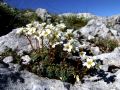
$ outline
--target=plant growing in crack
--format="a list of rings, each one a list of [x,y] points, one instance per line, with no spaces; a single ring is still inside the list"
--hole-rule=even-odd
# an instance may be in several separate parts
[[[92,56],[88,56],[86,53],[86,52],[81,51],[81,47],[82,45],[79,40],[79,37],[76,37],[74,33],[73,29],[67,29],[64,23],[54,24],[40,23],[36,21],[26,25],[26,27],[18,28],[17,32],[16,33],[20,35],[24,35],[28,40],[31,46],[32,50],[28,55],[24,55],[22,58],[23,59],[28,59],[22,61],[26,61],[24,65],[24,63],[22,63],[23,67],[27,69],[32,72],[36,73],[38,75],[46,77],[59,79],[63,81],[67,81],[68,82],[73,83],[76,81],[81,81],[83,77],[87,74],[89,74],[88,71],[92,68],[96,68],[94,67],[98,64],[93,60]],[[78,53],[75,55],[80,58],[73,59],[69,59],[69,57],[74,56],[74,53]],[[26,65],[27,60],[30,63],[27,63]],[[36,43],[35,44],[35,45],[32,44]]]

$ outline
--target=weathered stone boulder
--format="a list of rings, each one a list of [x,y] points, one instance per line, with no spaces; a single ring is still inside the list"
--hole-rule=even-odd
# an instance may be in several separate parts
[[[39,9],[35,9],[37,10],[35,11],[38,17],[39,17],[44,21],[46,21],[48,17],[49,19],[51,17],[48,13],[46,9],[38,8]]]
[[[27,39],[23,36],[16,35],[16,33],[17,29],[14,29],[13,31],[4,36],[0,37],[0,52],[2,52],[7,48],[5,47],[12,48],[13,50],[16,49],[20,51],[22,50],[23,51],[30,51],[31,49],[31,47]]]
[[[89,21],[87,25],[79,30],[77,30],[83,34],[81,35],[83,35],[87,38],[92,37],[107,38],[116,39],[114,40],[119,40],[120,38],[120,33],[116,30],[107,28],[105,24],[103,23],[102,19],[93,19]]]
[[[39,77],[29,72],[24,70],[25,71],[21,71],[14,69],[18,67],[12,66],[11,66],[7,64],[0,62],[0,90],[120,90],[120,86],[119,88],[120,82],[120,70],[116,71],[118,72],[112,73],[108,72],[100,71],[98,75],[90,77],[87,77],[87,75],[84,79],[84,83],[77,83],[74,85],[73,85],[59,81],[59,80],[45,78]]]
[[[102,60],[104,65],[111,65],[120,66],[120,48],[118,48],[120,47],[116,48],[113,52],[100,54],[101,55],[97,55],[92,58],[94,58]]]
[[[9,57],[5,57],[3,60],[4,63],[11,63],[13,61],[13,57],[11,56],[7,56]]]
[[[8,65],[3,63],[0,63],[0,90],[57,90],[55,89],[60,90],[67,90],[67,89],[64,83],[58,80],[50,79],[39,77],[27,71],[14,71],[16,70],[14,69],[18,67],[11,68],[8,67],[12,67]]]

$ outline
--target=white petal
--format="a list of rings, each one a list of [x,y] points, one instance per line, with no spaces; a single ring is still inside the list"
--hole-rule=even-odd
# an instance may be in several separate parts
[[[55,44],[54,45],[53,43],[52,48],[55,48]]]
[[[79,82],[80,80],[78,74],[76,77],[76,82]]]
[[[95,66],[95,65],[94,61],[91,65],[91,66]]]
[[[66,50],[69,52],[71,52],[71,49]]]
[[[87,62],[86,61],[83,65],[83,66],[87,66]]]
[[[87,65],[87,68],[90,68],[91,66],[92,65]]]
[[[87,62],[93,62],[93,59],[89,58],[87,58]]]

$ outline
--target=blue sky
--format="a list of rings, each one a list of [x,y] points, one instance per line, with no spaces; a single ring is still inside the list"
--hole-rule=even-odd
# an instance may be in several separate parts
[[[36,9],[40,7],[40,8],[44,8],[48,10],[49,12],[56,13],[62,13],[71,12],[75,13],[80,12],[87,12],[92,13],[96,15],[103,16],[109,16],[117,14],[120,14],[120,0],[6,0],[7,3],[13,7],[19,8],[20,9],[24,9],[28,8],[32,9]]]

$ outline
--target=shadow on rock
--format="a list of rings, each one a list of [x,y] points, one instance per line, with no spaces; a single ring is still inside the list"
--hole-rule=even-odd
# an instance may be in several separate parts
[[[108,84],[111,83],[113,83],[115,80],[116,75],[108,74],[110,73],[103,71],[105,70],[100,69],[100,70],[93,69],[90,73],[90,76],[97,76],[99,78],[92,81],[96,82],[102,80]]]
[[[103,80],[109,84],[111,81],[113,83],[115,80],[116,75],[112,75],[108,76],[107,72],[106,74],[104,70],[100,70],[99,72],[98,70],[98,75],[97,76],[102,78],[99,80]]]
[[[13,71],[15,70],[11,70],[5,66],[7,65],[3,63],[0,63],[0,67],[1,65],[0,70],[0,90],[7,90],[5,88],[11,83],[16,83],[21,82],[19,83],[24,83],[24,79],[22,78],[20,73],[18,72]]]
[[[10,78],[13,83],[17,82],[18,79],[21,83],[24,83],[24,79],[20,76],[20,73],[16,72],[18,73],[14,73],[10,75]]]

